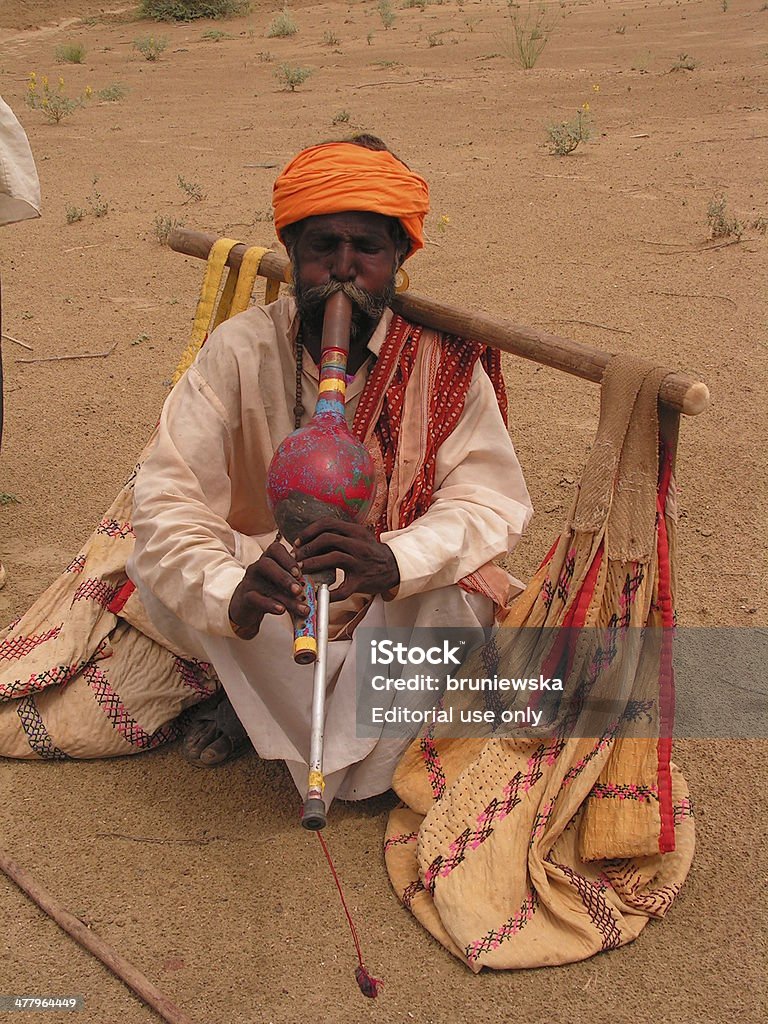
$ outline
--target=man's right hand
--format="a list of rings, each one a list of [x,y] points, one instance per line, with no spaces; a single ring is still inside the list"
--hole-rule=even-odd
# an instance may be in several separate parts
[[[240,639],[253,639],[258,633],[265,614],[283,614],[286,610],[293,615],[306,616],[310,611],[305,602],[300,570],[293,555],[278,541],[274,541],[264,552],[259,559],[248,567],[244,577],[232,596],[229,607],[229,617],[233,630]]]

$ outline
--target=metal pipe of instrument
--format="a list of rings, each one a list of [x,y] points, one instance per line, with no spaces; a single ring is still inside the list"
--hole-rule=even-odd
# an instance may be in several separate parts
[[[307,794],[303,807],[302,826],[308,830],[317,831],[323,829],[327,822],[324,788],[323,763],[325,700],[327,680],[327,652],[330,596],[328,582],[320,581],[317,587],[316,630],[317,653],[314,670]],[[327,300],[324,314],[321,347],[321,380],[318,398],[318,407],[326,393],[323,382],[325,377],[327,387],[327,355],[332,349],[338,357],[337,362],[342,365],[344,378],[341,382],[341,390],[334,393],[334,399],[340,396],[343,405],[346,388],[346,365],[349,352],[352,308],[350,300],[340,290]]]
[[[327,648],[329,625],[329,586],[322,582],[317,591],[317,656],[314,668],[313,692],[307,795],[303,806],[302,827],[312,831],[318,831],[324,828],[327,822],[324,794],[323,759],[325,707],[325,697],[327,681]]]
[[[312,831],[318,831],[326,827],[327,819],[324,792],[323,760],[325,705],[325,697],[327,681],[327,649],[329,625],[329,609],[330,597],[328,584],[322,581],[317,588],[316,629],[317,655],[314,668],[312,709],[307,792],[302,815],[302,827]],[[351,315],[351,304],[346,295],[339,291],[328,299],[324,313],[322,340],[322,353],[333,347],[344,352],[345,373],[350,341]]]
[[[340,290],[328,298],[325,307],[321,342],[320,379],[317,404],[311,422],[288,436],[276,451],[269,469],[267,487],[269,502],[282,535],[292,542],[309,525],[326,516],[347,521],[362,520],[370,508],[375,490],[375,470],[367,450],[351,433],[345,419],[346,372],[351,330],[352,305],[347,296]],[[307,795],[302,822],[307,829],[320,830],[326,824],[323,769],[323,735],[325,711],[326,658],[330,596],[329,587],[335,580],[335,572],[331,570],[305,576],[305,594],[310,613],[306,618],[294,617],[294,659],[301,664],[315,663]]]

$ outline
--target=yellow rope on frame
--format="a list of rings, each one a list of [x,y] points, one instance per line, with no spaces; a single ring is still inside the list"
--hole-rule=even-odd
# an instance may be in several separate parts
[[[248,249],[243,257],[235,291],[228,316],[232,316],[247,309],[249,303],[260,264],[263,257],[270,249],[254,246]]]
[[[242,259],[239,271],[230,268],[217,305],[216,300],[230,251],[239,242],[231,239],[220,239],[215,242],[210,251],[194,321],[190,342],[181,357],[172,378],[174,386],[194,360],[209,333],[225,320],[248,308],[255,281],[261,261],[269,249],[256,246],[247,249]]]
[[[216,241],[210,251],[195,315],[190,342],[182,354],[172,377],[172,384],[175,385],[193,361],[206,338],[209,330],[216,300],[229,253],[238,242],[233,239],[224,238]]]

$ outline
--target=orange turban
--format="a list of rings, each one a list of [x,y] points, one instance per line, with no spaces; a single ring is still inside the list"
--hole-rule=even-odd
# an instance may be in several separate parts
[[[282,228],[310,216],[352,211],[373,212],[398,219],[411,240],[408,256],[424,246],[423,223],[429,208],[428,185],[419,175],[411,171],[388,151],[375,151],[352,143],[334,142],[314,146],[299,153],[285,168],[275,181],[273,192],[274,221],[278,237],[283,241]]]

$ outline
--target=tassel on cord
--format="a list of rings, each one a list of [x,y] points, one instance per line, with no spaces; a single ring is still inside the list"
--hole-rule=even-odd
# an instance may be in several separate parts
[[[383,987],[383,982],[370,974],[363,961],[361,948],[356,928],[347,906],[342,887],[326,843],[321,831],[317,831],[316,834],[319,840],[334,879],[352,935],[356,950],[358,961],[358,965],[355,970],[355,977],[358,985],[363,995],[372,999],[378,997],[379,989]]]

